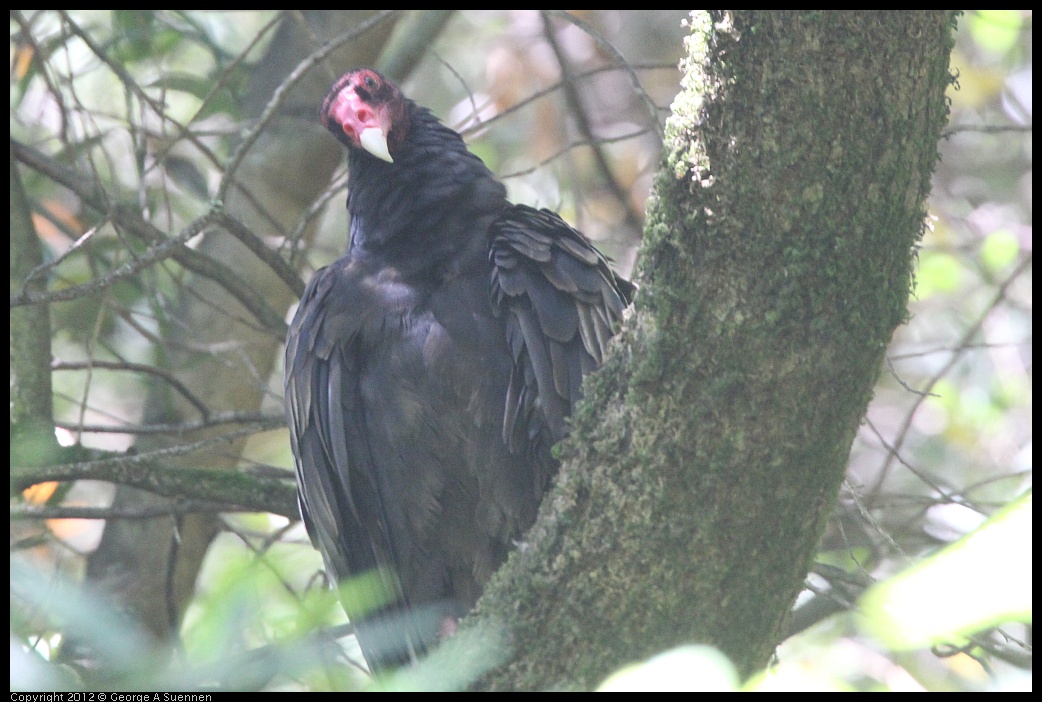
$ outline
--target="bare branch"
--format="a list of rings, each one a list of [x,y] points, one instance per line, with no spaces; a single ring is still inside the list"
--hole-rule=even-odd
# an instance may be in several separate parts
[[[498,176],[503,180],[524,176],[530,174],[560,158],[565,154],[574,149],[584,146],[592,146],[591,142],[587,140],[578,140],[570,143],[555,153],[536,164],[530,168],[512,172]],[[598,143],[615,143],[633,139],[648,133],[647,128],[616,137],[600,138],[595,141]]]
[[[288,97],[291,90],[303,77],[327,56],[342,45],[360,36],[394,15],[397,11],[385,10],[330,41],[303,60],[298,65],[277,88],[268,104],[254,125],[245,134],[227,162],[217,194],[217,200],[221,202],[226,199],[228,190],[234,181],[235,174],[248,152]]]
[[[220,495],[230,504],[261,511],[268,511],[293,518],[297,513],[296,494],[292,473],[287,472],[285,479],[253,476],[240,471],[214,470],[202,468],[172,467],[161,462],[165,458],[185,455],[203,448],[275,427],[260,424],[210,439],[139,454],[47,466],[11,466],[11,485],[19,491],[39,482],[89,479],[123,484],[164,496],[211,501],[215,495]]]
[[[198,217],[172,238],[142,218],[131,207],[117,204],[112,206],[107,205],[108,198],[100,191],[95,189],[95,179],[82,176],[71,169],[61,165],[32,148],[11,139],[11,150],[14,157],[71,190],[91,207],[110,216],[112,221],[144,240],[155,243],[150,249],[104,276],[87,283],[58,290],[36,293],[24,290],[19,294],[11,296],[11,306],[70,300],[100,291],[120,280],[126,279],[166,258],[173,258],[188,269],[212,279],[227,290],[265,326],[284,337],[286,325],[282,317],[275,312],[252,286],[243,281],[225,266],[185,247],[185,242],[223,219],[222,212],[212,210]]]
[[[894,461],[901,449],[910,431],[915,414],[919,407],[940,380],[948,374],[967,348],[971,346],[973,338],[978,334],[985,321],[994,309],[1002,303],[1006,296],[1006,292],[1010,285],[1031,267],[1032,257],[1030,253],[1022,259],[1002,283],[989,303],[975,321],[964,332],[954,351],[946,363],[941,366],[926,383],[912,407],[908,410],[893,442],[892,448],[887,451],[886,458],[876,478],[875,486],[868,492],[875,495],[880,490]]]
[[[659,121],[657,108],[651,98],[643,88],[635,72],[617,49],[589,24],[575,16],[567,12],[559,10],[548,10],[547,12],[574,25],[590,36],[601,49],[610,55],[613,56],[629,77],[635,94],[639,97],[644,104],[652,126],[660,141],[663,137],[663,128]]]
[[[229,503],[195,500],[178,499],[167,504],[142,504],[124,508],[102,507],[15,505],[11,505],[9,517],[13,520],[87,519],[97,520],[118,519],[140,519],[201,513],[219,513],[271,511]]]
[[[80,423],[56,422],[55,426],[82,433],[115,433],[139,435],[147,434],[180,435],[228,424],[258,424],[269,428],[272,424],[279,425],[285,421],[283,414],[271,415],[255,412],[226,412],[207,415],[205,420],[189,421],[173,424],[136,424],[123,426],[115,425],[88,425]]]
[[[544,34],[556,57],[562,74],[562,82],[567,101],[579,132],[590,145],[599,172],[612,196],[619,204],[625,214],[626,224],[636,238],[641,232],[642,218],[632,210],[628,194],[615,177],[602,147],[603,142],[598,141],[595,137],[588,117],[580,96],[576,88],[569,63],[556,38],[548,15],[544,10],[541,14],[544,27]]]

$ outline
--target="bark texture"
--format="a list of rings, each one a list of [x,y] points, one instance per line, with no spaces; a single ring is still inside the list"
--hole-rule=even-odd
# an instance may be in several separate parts
[[[866,409],[893,329],[903,322],[939,137],[946,118],[954,14],[943,12],[813,12],[749,11],[693,15],[685,83],[667,130],[667,150],[651,201],[638,268],[636,307],[604,370],[589,379],[556,491],[545,501],[537,525],[485,593],[476,622],[505,631],[509,659],[481,683],[491,689],[589,688],[618,666],[683,643],[709,643],[723,650],[745,676],[766,665],[811,562],[841,483],[852,441]]]

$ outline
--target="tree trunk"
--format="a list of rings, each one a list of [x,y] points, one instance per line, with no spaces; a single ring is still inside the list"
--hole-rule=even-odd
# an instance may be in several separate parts
[[[665,158],[651,199],[639,265],[635,311],[602,372],[585,385],[588,402],[578,410],[560,478],[529,538],[491,583],[472,623],[506,622],[511,658],[482,682],[489,689],[589,688],[618,666],[683,643],[709,643],[724,651],[744,676],[766,666],[811,563],[841,483],[850,447],[869,400],[892,332],[905,318],[917,242],[922,232],[938,140],[947,116],[946,89],[955,15],[948,12],[735,12],[694,15],[685,82],[668,126]]]

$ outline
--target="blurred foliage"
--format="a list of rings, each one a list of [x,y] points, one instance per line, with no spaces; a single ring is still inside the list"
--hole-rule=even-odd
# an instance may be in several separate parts
[[[900,574],[874,585],[861,599],[860,606],[865,619],[864,627],[892,649],[913,649],[931,645],[971,645],[971,635],[1013,621],[1031,623],[1032,576],[1030,559],[1021,557],[1031,549],[1032,501],[1029,494],[1003,509],[978,529]]]
[[[910,322],[895,333],[885,371],[851,455],[848,482],[822,545],[820,563],[794,613],[798,633],[779,648],[777,669],[760,684],[769,689],[1008,689],[1030,686],[1030,624],[982,619],[972,639],[896,652],[864,632],[852,611],[861,592],[961,539],[1031,487],[1031,202],[1032,14],[1028,11],[972,11],[962,16],[953,63],[952,119],[934,179],[929,232],[922,244]],[[104,593],[87,594],[73,586],[101,532],[98,520],[12,520],[11,689],[346,689],[368,684],[340,610],[320,575],[321,563],[299,525],[271,515],[225,516],[226,532],[211,548],[182,630],[182,651],[153,651],[140,632],[104,604]],[[11,16],[11,136],[54,161],[92,175],[112,203],[131,204],[144,219],[172,235],[204,212],[238,136],[246,128],[239,100],[279,21],[295,21],[294,12],[14,11]],[[602,40],[627,57],[662,122],[678,86],[682,11],[574,11],[601,34],[597,39],[558,19],[551,24],[593,131],[582,134],[560,87],[561,66],[534,11],[458,12],[405,84],[405,91],[465,134],[472,147],[507,183],[513,200],[557,209],[630,272],[639,240],[637,229],[660,153],[659,137],[626,72],[612,70]],[[134,445],[144,418],[145,395],[169,344],[185,333],[168,314],[187,272],[169,259],[84,296],[51,305],[54,396],[58,441],[120,452]],[[23,164],[21,171],[47,262],[48,290],[59,291],[110,275],[150,249],[51,178]],[[1022,536],[986,561],[970,555],[953,571],[913,595],[926,603],[943,590],[951,606],[977,611],[1002,592],[952,588],[974,568],[998,568],[1019,558],[1030,569],[1031,549]],[[454,665],[470,650],[497,651],[488,641],[457,641],[429,665],[379,684],[385,689],[458,689],[499,655],[470,668]],[[305,253],[304,278],[344,250],[343,176],[336,179],[312,213],[323,225]],[[112,486],[82,481],[12,499],[12,507],[106,507]],[[663,673],[714,665],[712,654],[686,650],[655,660],[651,678],[613,678],[605,688],[689,686]],[[291,467],[286,432],[256,430],[241,461],[244,467]],[[281,379],[270,382],[266,414],[281,413]],[[605,154],[610,175],[597,168],[590,137]],[[288,255],[293,231],[268,246]],[[81,666],[79,643],[90,642],[92,666]]]

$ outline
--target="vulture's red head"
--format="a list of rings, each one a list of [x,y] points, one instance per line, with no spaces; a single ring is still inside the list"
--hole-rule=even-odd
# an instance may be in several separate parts
[[[376,71],[369,69],[357,69],[343,75],[333,85],[322,104],[320,116],[323,125],[343,143],[353,149],[361,149],[386,162],[393,163],[393,154],[404,138],[408,128],[408,104],[398,87]]]

